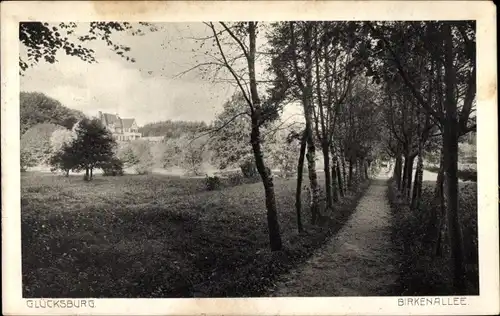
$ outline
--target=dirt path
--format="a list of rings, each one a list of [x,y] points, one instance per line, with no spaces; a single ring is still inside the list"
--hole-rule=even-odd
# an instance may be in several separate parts
[[[273,292],[272,296],[372,296],[391,295],[398,275],[395,251],[392,246],[390,232],[390,208],[386,198],[386,181],[383,176],[373,182],[359,203],[353,215],[338,234],[301,267],[292,271],[279,282]]]

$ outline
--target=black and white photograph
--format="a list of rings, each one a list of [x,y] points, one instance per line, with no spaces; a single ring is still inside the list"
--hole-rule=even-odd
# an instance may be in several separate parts
[[[65,308],[95,308],[101,299],[165,299],[375,297],[391,298],[392,313],[416,306],[432,315],[432,308],[448,307],[449,314],[461,313],[477,296],[498,297],[498,279],[486,287],[483,280],[498,276],[498,237],[484,252],[497,258],[492,260],[480,255],[481,220],[490,218],[488,233],[498,236],[498,196],[479,192],[487,186],[477,183],[497,176],[496,117],[486,117],[496,114],[496,78],[486,94],[480,91],[478,18],[376,19],[212,19],[177,21],[96,18],[68,19],[59,14],[57,19],[22,18],[10,28],[18,28],[17,53],[10,66],[19,78],[16,92],[15,124],[5,118],[2,99],[2,174],[17,175],[18,212],[2,204],[2,227],[7,216],[17,216],[18,234],[19,289],[25,311],[36,313],[65,312]],[[16,147],[15,159],[7,169],[3,157]],[[8,184],[2,179],[2,201],[13,198],[3,191]],[[493,166],[481,162],[478,152],[489,157]],[[497,298],[485,312],[500,308]],[[489,119],[488,131],[480,127]]]

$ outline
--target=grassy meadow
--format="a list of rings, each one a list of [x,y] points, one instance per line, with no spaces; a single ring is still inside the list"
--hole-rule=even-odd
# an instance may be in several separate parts
[[[300,237],[297,232],[294,202],[295,180],[275,179],[275,189],[284,249],[272,254],[269,249],[263,188],[261,183],[244,184],[207,192],[203,178],[184,178],[161,175],[127,175],[120,177],[108,177],[96,176],[92,182],[84,182],[80,176],[65,177],[46,173],[26,172],[21,179],[21,190],[23,297],[93,297],[97,298],[166,297],[239,297],[264,295],[277,276],[306,259],[343,225],[354,209],[367,184],[363,184],[339,203],[332,219],[320,227],[306,225],[309,221],[306,192],[303,201],[303,217],[306,230]]]

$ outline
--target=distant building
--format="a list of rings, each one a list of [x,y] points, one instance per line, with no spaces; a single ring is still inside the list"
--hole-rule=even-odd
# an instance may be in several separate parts
[[[134,118],[120,118],[118,114],[103,113],[99,111],[98,117],[106,128],[111,132],[114,138],[118,141],[129,141],[142,138],[142,134],[138,132],[138,127],[136,122]]]

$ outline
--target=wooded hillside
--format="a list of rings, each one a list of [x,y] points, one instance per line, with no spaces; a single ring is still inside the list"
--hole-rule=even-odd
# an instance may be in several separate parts
[[[59,101],[39,92],[20,92],[20,131],[22,136],[27,130],[35,125],[45,123],[49,123],[63,126],[69,129],[71,129],[76,122],[85,116],[82,112],[68,108],[60,103]]]
[[[156,136],[164,136],[167,138],[178,138],[186,134],[193,134],[203,129],[207,128],[206,123],[202,122],[180,121],[176,121],[168,120],[164,121],[149,123],[139,128],[139,132],[141,132],[143,137]]]

